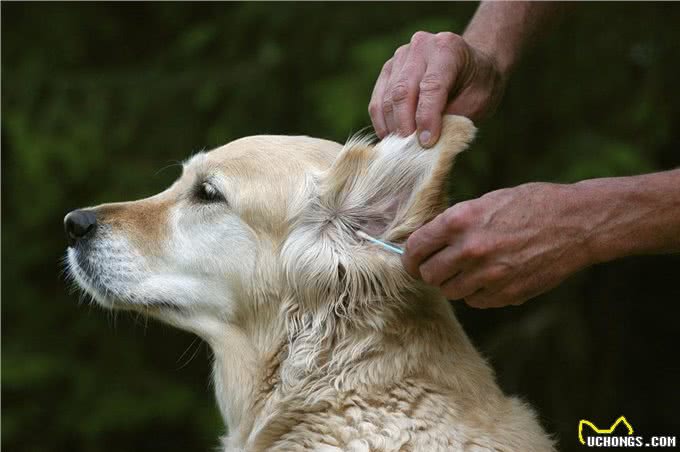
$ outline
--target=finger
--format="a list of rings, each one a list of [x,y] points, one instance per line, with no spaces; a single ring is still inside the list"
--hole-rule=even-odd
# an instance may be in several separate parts
[[[383,108],[383,101],[385,92],[385,88],[390,77],[393,63],[393,59],[390,59],[384,64],[374,87],[369,106],[369,113],[377,136],[382,139],[386,136],[388,130],[385,122]]]
[[[416,278],[421,278],[419,267],[423,261],[442,248],[448,245],[449,237],[448,229],[445,223],[444,215],[440,214],[435,219],[416,230],[408,239],[406,243],[405,250],[402,260],[405,268],[409,274]]]
[[[441,133],[442,116],[446,108],[450,93],[458,77],[464,66],[464,62],[458,56],[457,46],[465,45],[456,38],[441,38],[439,34],[433,58],[428,62],[427,69],[420,82],[418,104],[416,114],[416,122],[419,140],[422,146],[427,147],[433,146],[438,140]],[[454,36],[458,35],[446,34]]]
[[[393,59],[392,69],[387,83],[385,89],[383,100],[383,110],[385,122],[388,132],[389,133],[395,133],[397,130],[396,122],[394,116],[394,106],[395,104],[392,98],[395,93],[395,89],[394,88],[397,82],[397,78],[400,74],[405,60],[408,54],[409,45],[407,44],[398,48],[395,52]]]
[[[441,291],[448,300],[453,300],[466,299],[476,293],[484,289],[485,282],[486,282],[482,274],[478,272],[466,270],[459,273],[452,278],[449,279],[439,286]]]
[[[465,301],[469,306],[477,308],[495,308],[504,307],[512,305],[519,305],[526,301],[529,297],[523,294],[520,286],[516,285],[511,285],[503,288],[495,290],[487,288],[482,289],[470,295],[465,297]]]
[[[490,308],[495,306],[496,302],[496,294],[492,293],[487,289],[481,289],[470,295],[464,297],[464,301],[468,306],[480,309]]]
[[[427,65],[425,59],[425,55],[427,51],[427,33],[421,32],[417,32],[413,37],[409,46],[408,53],[405,58],[399,74],[395,77],[396,82],[391,87],[391,98],[393,105],[393,115],[397,133],[403,136],[409,135],[416,130],[415,115],[419,89],[419,84],[426,70]]]
[[[441,133],[442,121],[442,117],[446,107],[450,90],[453,85],[453,70],[454,65],[449,62],[441,61],[431,63],[424,74],[419,86],[419,95],[417,108],[415,116],[416,126],[420,143],[424,147],[431,147],[437,142]]]
[[[424,282],[433,286],[440,286],[448,280],[454,279],[460,274],[463,269],[460,257],[460,251],[456,245],[450,245],[442,248],[420,263],[418,270],[421,277]]]

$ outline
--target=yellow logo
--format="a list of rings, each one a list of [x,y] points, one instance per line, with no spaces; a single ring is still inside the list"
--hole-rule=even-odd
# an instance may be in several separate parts
[[[596,427],[593,423],[587,420],[580,420],[579,424],[578,433],[579,439],[581,444],[585,445],[586,443],[583,437],[583,429],[584,425],[589,426],[595,433],[600,434],[611,434],[616,428],[619,424],[623,423],[626,427],[628,431],[628,435],[633,435],[633,428],[624,416],[620,416],[608,429],[600,429]]]

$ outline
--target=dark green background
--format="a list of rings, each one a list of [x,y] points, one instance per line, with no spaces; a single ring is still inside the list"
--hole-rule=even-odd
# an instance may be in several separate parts
[[[200,149],[208,149],[244,135],[264,133],[305,134],[339,140],[369,124],[366,109],[374,81],[383,62],[417,30],[461,32],[476,4],[381,3],[377,4],[2,4],[2,446],[6,451],[67,451],[212,450],[223,429],[209,386],[209,351],[190,335],[125,314],[115,316],[78,299],[65,285],[60,261],[65,251],[62,216],[74,207],[141,197],[160,191],[178,175],[178,168],[160,169]],[[578,4],[537,41],[514,75],[496,117],[481,125],[478,141],[460,158],[452,181],[456,200],[478,196],[492,189],[538,180],[569,182],[591,177],[633,174],[671,168],[680,165],[680,99],[678,88],[680,61],[680,4]],[[459,305],[458,312],[468,333],[494,365],[503,389],[523,395],[538,408],[544,425],[558,436],[562,450],[577,450],[576,428],[581,417],[603,425],[624,414],[639,434],[680,434],[678,342],[680,255],[629,258],[583,271],[555,290],[519,308],[480,312]]]

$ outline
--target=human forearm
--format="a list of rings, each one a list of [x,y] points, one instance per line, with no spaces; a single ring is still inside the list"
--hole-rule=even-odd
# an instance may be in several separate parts
[[[631,177],[593,179],[572,184],[531,183],[491,192],[479,198],[458,203],[413,233],[408,239],[403,260],[406,269],[411,275],[439,288],[450,299],[465,299],[468,304],[478,307],[497,307],[521,303],[556,286],[572,274],[590,265],[634,254],[680,251],[680,169],[671,171]]]
[[[574,184],[575,192],[575,203],[581,203],[590,213],[588,217],[590,236],[586,242],[592,263],[603,262],[630,255],[680,251],[680,169],[670,171],[630,177],[591,179]]]
[[[552,2],[518,2],[484,1],[479,6],[462,37],[471,45],[477,48],[496,61],[501,72],[507,77],[519,58],[523,49],[538,31],[544,27],[547,20],[554,16],[561,6]]]

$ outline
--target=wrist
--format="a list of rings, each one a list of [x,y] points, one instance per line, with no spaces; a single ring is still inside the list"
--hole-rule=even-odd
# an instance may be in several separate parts
[[[571,184],[545,183],[552,194],[543,207],[546,215],[550,216],[549,224],[560,225],[554,230],[557,235],[551,240],[566,243],[564,256],[568,257],[564,262],[571,273],[606,260],[602,250],[607,247],[602,242],[603,234],[600,233],[600,220],[599,215],[602,211],[598,197],[590,188],[577,183]]]
[[[573,201],[581,206],[583,219],[587,219],[589,231],[586,247],[592,263],[604,262],[631,255],[676,251],[680,245],[677,232],[680,228],[680,216],[677,212],[680,205],[680,191],[675,188],[680,171],[639,176],[592,179],[579,182],[572,185],[575,194]]]
[[[507,81],[515,65],[516,57],[508,48],[500,46],[493,40],[488,38],[479,38],[475,32],[470,32],[466,31],[462,36],[464,40],[472,50],[472,51],[481,55],[481,57],[489,61],[501,78],[504,83]]]
[[[497,67],[502,77],[507,79],[520,58],[524,47],[534,40],[540,30],[545,28],[547,23],[562,7],[550,2],[531,2],[527,1],[511,2],[504,2],[482,1],[462,36],[467,43],[495,61]]]
[[[603,232],[604,227],[611,219],[610,205],[606,202],[607,196],[602,192],[602,188],[588,180],[567,185],[569,193],[570,214],[575,216],[583,230],[583,239],[582,246],[585,259],[585,266],[601,263],[613,259],[612,250],[607,242],[607,234]]]
[[[474,16],[463,33],[462,37],[468,45],[492,61],[503,80],[507,80],[519,57],[527,33],[525,19],[530,7],[526,1],[511,5],[500,2],[486,2],[482,1],[479,6]]]

